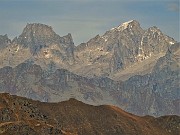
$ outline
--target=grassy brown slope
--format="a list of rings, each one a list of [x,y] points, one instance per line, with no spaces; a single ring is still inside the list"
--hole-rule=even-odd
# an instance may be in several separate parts
[[[24,134],[35,135],[56,135],[64,134],[93,135],[177,135],[180,131],[180,116],[167,116],[156,118],[148,116],[144,117],[140,117],[126,112],[114,106],[102,105],[104,106],[94,106],[88,105],[74,99],[58,103],[44,103],[16,96],[12,96],[8,94],[0,94],[0,134],[5,135],[13,134],[14,135]]]

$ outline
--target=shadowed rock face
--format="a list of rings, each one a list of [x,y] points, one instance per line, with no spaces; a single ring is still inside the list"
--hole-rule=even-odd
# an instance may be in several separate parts
[[[21,134],[46,135],[46,134],[61,135],[75,134],[82,135],[86,134],[87,135],[101,134],[106,135],[115,135],[119,134],[126,135],[172,135],[177,135],[180,131],[180,116],[165,116],[156,118],[149,116],[141,117],[130,114],[114,106],[102,105],[104,106],[94,106],[88,105],[74,99],[58,103],[44,103],[23,98],[6,94],[0,94],[0,133],[3,135],[8,135],[12,134],[17,135]]]

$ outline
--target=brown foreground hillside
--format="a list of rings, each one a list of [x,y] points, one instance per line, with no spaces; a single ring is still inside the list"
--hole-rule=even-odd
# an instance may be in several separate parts
[[[157,118],[150,116],[141,117],[130,114],[114,106],[104,105],[100,106],[96,106],[88,105],[74,99],[72,99],[58,103],[43,103],[38,101],[34,101],[29,99],[11,95],[4,93],[6,94],[0,94],[0,135],[179,135],[180,131],[180,116],[164,116]]]

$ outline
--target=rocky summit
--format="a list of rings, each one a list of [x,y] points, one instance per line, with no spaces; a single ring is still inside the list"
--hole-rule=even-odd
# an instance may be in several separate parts
[[[14,96],[7,94],[0,94],[0,135],[17,135],[21,134],[36,135],[83,135],[101,135],[99,134],[108,135],[153,135],[179,135],[180,129],[180,117],[175,115],[173,116],[166,116],[155,118],[151,116],[147,116],[141,117],[128,113],[114,106],[107,105],[97,106],[88,105],[74,99],[71,99],[67,101],[56,103],[44,103],[20,97]]]
[[[66,68],[68,68],[68,65],[74,63],[74,45],[73,40],[71,34],[61,37],[55,33],[51,27],[43,24],[38,24],[34,23],[36,24],[27,24],[22,33],[19,37],[14,38],[9,46],[2,50],[0,63],[1,67],[6,66],[15,66],[25,61],[32,61],[39,64],[44,67],[45,67],[50,63],[55,62],[53,63],[58,63],[58,66]],[[0,45],[0,46],[4,46],[5,45]]]
[[[164,34],[156,27],[152,27],[146,30],[143,30],[138,22],[134,20],[124,23],[117,27],[113,28],[105,33],[104,35],[100,36],[98,35],[94,38],[90,40],[86,43],[84,43],[76,47],[75,54],[81,64],[81,66],[78,71],[78,67],[74,69],[75,72],[86,76],[94,76],[92,75],[100,76],[98,75],[108,76],[113,78],[113,76],[119,73],[118,78],[130,78],[128,77],[132,76],[123,71],[126,70],[132,66],[138,63],[139,67],[138,74],[144,74],[149,72],[152,70],[152,66],[144,68],[140,68],[141,63],[144,61],[149,61],[154,64],[157,60],[150,60],[153,56],[157,57],[161,57],[167,50],[170,45],[176,42],[174,39],[169,37]],[[137,74],[136,70],[133,72]],[[123,77],[121,74],[124,74]]]
[[[118,106],[126,111],[139,115],[151,115],[155,116],[168,115],[180,115],[179,104],[180,104],[179,93],[179,65],[180,43],[178,43],[172,38],[162,33],[160,29],[154,26],[147,29],[142,29],[140,23],[134,19],[109,30],[102,35],[98,35],[91,39],[86,43],[75,46],[71,34],[64,36],[60,36],[53,31],[52,27],[42,24],[35,23],[26,25],[21,35],[15,38],[11,41],[7,35],[0,36],[0,92],[5,92],[45,102],[55,102],[67,100],[70,98],[75,98],[86,103],[94,105],[110,104]]]

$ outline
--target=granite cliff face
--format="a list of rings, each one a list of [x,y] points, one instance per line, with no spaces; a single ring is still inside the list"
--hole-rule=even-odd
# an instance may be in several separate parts
[[[37,100],[48,102],[54,102],[67,100],[71,97],[75,98],[81,101],[95,105],[108,104],[116,105],[129,112],[140,115],[152,115],[157,116],[171,114],[176,114],[180,115],[179,104],[180,104],[179,93],[179,44],[171,38],[165,35],[156,27],[152,27],[144,31],[140,26],[139,22],[132,20],[112,29],[108,31],[102,36],[98,35],[87,42],[74,47],[73,40],[71,34],[61,37],[55,33],[51,27],[43,24],[27,24],[20,36],[11,41],[9,40],[7,36],[0,36],[0,49],[2,53],[0,53],[0,91],[18,95]]]
[[[101,106],[96,106],[88,105],[74,99],[58,103],[45,103],[15,96],[12,96],[8,94],[0,94],[0,133],[3,135],[10,135],[12,134],[17,135],[21,134],[44,135],[70,135],[68,134],[75,135],[75,134],[82,135],[92,135],[97,134],[110,135],[108,134],[115,135],[119,134],[128,135],[165,135],[178,135],[180,131],[180,116],[165,116],[157,118],[150,116],[140,117],[126,112],[114,106],[105,105]]]

